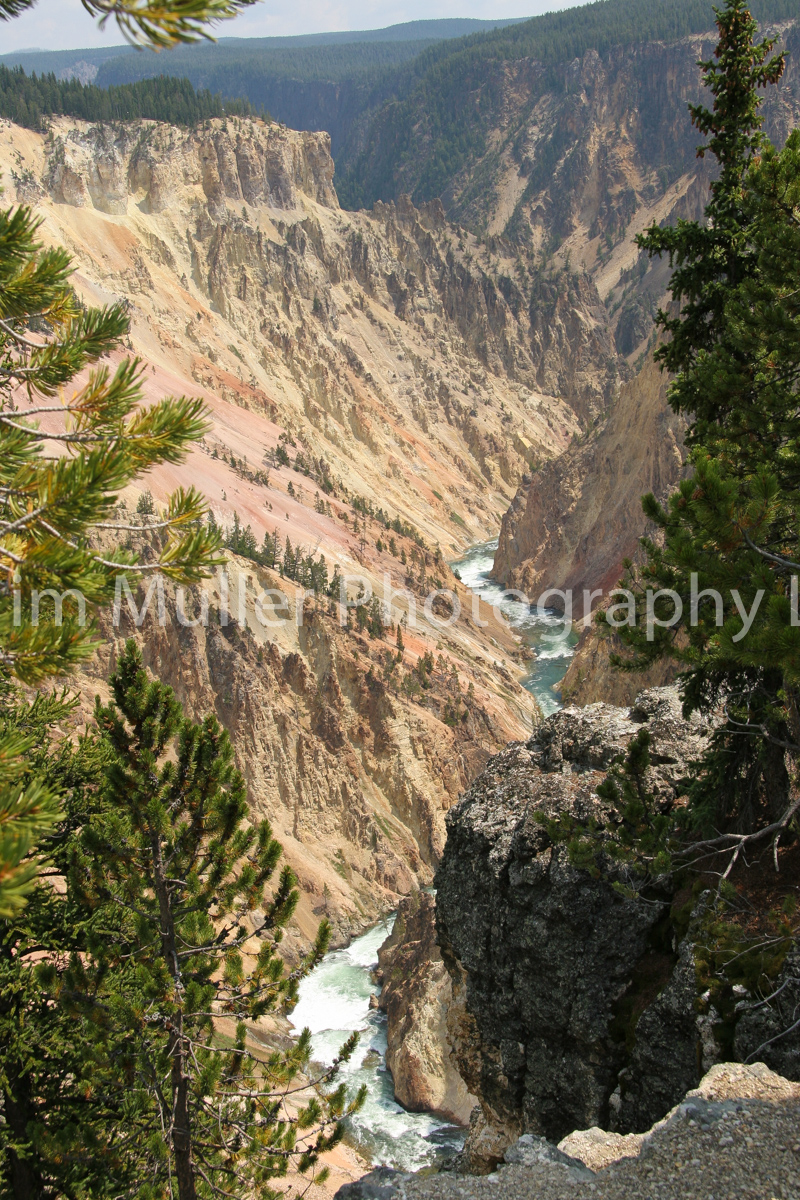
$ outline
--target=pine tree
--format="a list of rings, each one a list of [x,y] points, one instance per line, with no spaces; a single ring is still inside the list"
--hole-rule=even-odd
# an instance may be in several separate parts
[[[698,148],[698,158],[713,155],[720,171],[712,183],[703,223],[681,219],[675,227],[653,225],[636,241],[651,257],[667,255],[671,269],[670,295],[682,307],[676,317],[661,309],[655,322],[669,337],[656,353],[656,360],[676,376],[668,394],[673,409],[693,415],[698,437],[709,420],[717,420],[724,409],[714,408],[702,391],[695,388],[691,369],[701,354],[714,346],[719,336],[720,322],[729,293],[756,265],[747,235],[748,218],[744,206],[745,177],[766,142],[761,129],[758,90],[777,82],[785,69],[785,55],[772,55],[774,38],[756,43],[757,26],[743,0],[729,0],[723,9],[715,9],[719,36],[713,59],[700,61],[704,82],[714,100],[711,110],[702,104],[688,106],[693,125],[710,139]]]
[[[270,1181],[285,1174],[290,1165],[305,1173],[342,1137],[341,1118],[362,1103],[363,1095],[348,1103],[343,1084],[329,1091],[336,1066],[308,1086],[309,1099],[293,1114],[283,1103],[287,1089],[308,1066],[311,1037],[306,1029],[289,1051],[260,1056],[248,1041],[246,1024],[294,1000],[299,980],[322,959],[331,931],[323,921],[307,958],[287,976],[277,947],[298,900],[293,871],[284,865],[268,899],[264,892],[277,870],[282,851],[265,820],[250,826],[244,780],[234,765],[231,743],[213,716],[196,725],[186,719],[170,687],[147,678],[136,643],[129,642],[110,681],[114,702],[97,706],[96,720],[110,758],[104,804],[82,832],[71,870],[72,885],[92,903],[125,914],[115,939],[95,938],[89,952],[111,975],[135,962],[135,977],[114,1010],[114,1019],[124,1024],[136,1059],[127,1102],[131,1119],[141,1131],[142,1178],[154,1195],[174,1176],[180,1200],[224,1193],[273,1197]],[[244,945],[258,940],[253,968],[244,966]],[[235,1032],[230,1046],[221,1035],[219,1021],[231,1022]],[[336,1064],[350,1057],[358,1036],[345,1043]]]
[[[327,594],[332,598],[338,600],[340,597],[340,592],[343,580],[338,563],[334,568],[334,572],[327,589]]]
[[[86,0],[85,7],[90,14],[97,16],[103,25],[112,15],[126,40],[138,45],[152,47],[168,47],[180,43],[189,43],[208,36],[208,25],[235,16],[254,0],[192,0],[182,3],[177,0],[145,0],[144,4],[133,0]],[[20,15],[34,6],[35,0],[0,0],[0,19],[7,20]]]
[[[785,755],[800,756],[800,634],[792,619],[792,580],[800,571],[800,418],[797,407],[797,382],[800,377],[800,237],[795,214],[800,197],[800,137],[796,131],[779,153],[758,133],[757,88],[777,78],[783,65],[780,56],[767,61],[771,43],[754,44],[755,25],[740,0],[731,0],[719,17],[718,67],[705,63],[707,79],[715,98],[714,111],[694,110],[697,123],[713,134],[708,146],[720,159],[721,173],[709,206],[707,226],[684,223],[675,231],[650,232],[643,244],[653,253],[682,247],[672,285],[674,298],[686,301],[679,317],[662,322],[672,338],[661,354],[664,364],[680,370],[669,394],[675,408],[697,414],[692,428],[691,477],[683,481],[664,509],[650,495],[644,498],[645,513],[663,532],[663,541],[645,540],[646,565],[628,576],[637,593],[637,627],[619,631],[636,656],[621,664],[641,668],[668,652],[684,663],[682,686],[686,713],[725,704],[727,720],[714,734],[712,749],[691,788],[691,813],[698,827],[729,830],[730,845],[737,831],[760,837],[777,820],[785,830],[791,818],[791,790]],[[668,627],[646,627],[646,591],[650,589],[657,619],[671,621],[677,602],[684,615]],[[692,595],[710,588],[720,595],[700,601],[692,613]],[[743,614],[753,614],[749,629]]]
[[[65,694],[39,695],[30,703],[7,691],[0,706],[0,733],[25,739],[23,783],[40,783],[58,797],[62,810],[56,829],[43,835],[42,846],[47,862],[43,880],[32,885],[26,906],[0,923],[0,1098],[4,1120],[0,1124],[0,1194],[20,1200],[41,1200],[54,1195],[103,1196],[122,1193],[136,1182],[136,1157],[131,1148],[139,1131],[125,1127],[123,1116],[131,1059],[125,1031],[108,1027],[108,984],[87,959],[89,929],[94,928],[94,936],[114,937],[119,924],[117,911],[79,904],[71,888],[54,888],[47,876],[67,877],[71,845],[98,805],[105,756],[96,738],[88,735],[75,744],[59,736],[59,726],[70,717],[76,702]],[[76,1002],[76,984],[87,1003]]]
[[[226,546],[234,553],[239,553],[242,533],[238,512],[234,509],[233,522],[233,526],[226,538]]]
[[[292,548],[292,546],[289,538],[287,534],[283,558],[282,574],[286,577],[293,580],[296,578],[297,564],[297,557]]]
[[[63,248],[43,250],[37,238],[39,223],[27,206],[0,211],[0,556],[7,581],[0,590],[0,671],[29,683],[67,671],[94,649],[93,631],[83,612],[107,602],[121,573],[157,568],[178,581],[196,581],[213,563],[218,539],[201,524],[205,505],[196,489],[181,489],[170,498],[161,528],[167,537],[155,567],[144,568],[123,552],[105,553],[92,542],[99,530],[120,530],[113,517],[118,492],[160,462],[178,463],[206,428],[202,404],[185,398],[165,400],[147,409],[139,408],[141,368],[137,360],[126,360],[113,372],[97,364],[127,337],[129,324],[124,304],[82,311],[70,286],[71,262]],[[18,911],[36,875],[31,855],[39,836],[57,820],[58,806],[44,787],[20,785],[24,767],[13,741],[0,746],[0,915]],[[105,22],[112,15],[126,38],[141,45],[165,47],[207,36],[207,24],[236,15],[253,0],[86,0],[85,8]],[[53,620],[35,621],[32,593],[49,592],[60,600]],[[67,405],[47,402],[88,366],[89,378]],[[36,0],[0,0],[0,20],[10,20],[31,8]],[[62,417],[61,431],[40,432],[35,419],[45,413]],[[69,454],[48,457],[46,442],[58,441]],[[50,332],[31,334],[33,324]]]

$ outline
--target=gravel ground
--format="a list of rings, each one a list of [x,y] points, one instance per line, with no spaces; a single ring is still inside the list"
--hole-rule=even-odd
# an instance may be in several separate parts
[[[683,1103],[644,1137],[638,1157],[625,1157],[590,1176],[583,1164],[572,1167],[555,1163],[503,1166],[490,1176],[475,1177],[444,1174],[422,1177],[377,1170],[339,1193],[341,1200],[627,1200],[800,1200],[800,1086],[771,1073],[763,1064],[726,1064],[713,1068],[695,1091],[689,1093]],[[568,1141],[572,1155],[580,1142],[580,1135],[572,1135]],[[584,1161],[591,1160],[589,1143],[600,1140],[591,1130]]]

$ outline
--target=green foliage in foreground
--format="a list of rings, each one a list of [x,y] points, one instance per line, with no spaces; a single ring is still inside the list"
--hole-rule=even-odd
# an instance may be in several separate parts
[[[128,551],[103,551],[97,539],[124,528],[115,518],[118,493],[158,463],[179,463],[206,428],[202,403],[185,397],[165,399],[146,409],[140,407],[142,367],[136,359],[120,358],[114,367],[108,361],[128,332],[128,316],[122,303],[99,309],[82,309],[69,283],[72,262],[63,248],[44,250],[38,239],[39,223],[27,206],[0,211],[0,630],[0,676],[33,684],[49,675],[62,674],[92,653],[96,642],[91,613],[112,598],[123,576],[159,569],[176,580],[196,581],[215,563],[219,537],[202,524],[206,504],[196,489],[180,489],[170,497],[160,527],[166,536],[159,560],[145,568]],[[33,843],[57,816],[57,803],[40,779],[23,784],[28,746],[24,737],[9,734],[0,741],[0,916],[18,909],[33,878],[33,864],[27,857]],[[86,373],[65,404],[60,394],[81,372]]]
[[[95,643],[91,613],[111,599],[127,575],[160,570],[177,581],[196,582],[217,560],[218,534],[204,525],[205,503],[197,489],[180,489],[169,498],[163,518],[157,522],[163,546],[156,562],[143,566],[124,550],[103,551],[101,540],[137,527],[115,521],[118,493],[156,465],[180,463],[206,426],[202,403],[185,397],[167,399],[142,409],[141,364],[123,357],[114,368],[109,362],[129,331],[125,304],[87,310],[78,303],[69,282],[72,261],[62,248],[44,250],[37,237],[39,224],[28,207],[0,210],[0,672],[2,686],[16,679],[30,684],[67,671],[92,653]],[[58,799],[42,777],[31,778],[28,771],[29,738],[10,730],[0,740],[0,917],[19,912],[36,877],[34,844],[59,817]],[[113,17],[128,40],[162,48],[206,36],[208,24],[234,15],[251,0],[84,0],[84,7],[104,22]],[[51,80],[30,82],[39,89],[29,121],[37,120],[35,109],[46,88],[54,105],[67,97],[91,97],[99,104],[113,103],[93,90]],[[0,21],[9,20],[32,7],[34,0],[0,0]],[[182,87],[169,83],[150,88],[151,96],[177,94]],[[24,74],[4,70],[3,82],[26,86]],[[65,402],[68,387],[81,373],[83,377]]]
[[[111,678],[112,704],[96,706],[96,728],[77,744],[52,745],[54,726],[70,709],[68,698],[38,699],[32,707],[11,694],[2,710],[2,723],[34,733],[31,778],[43,773],[63,804],[62,818],[43,846],[63,887],[42,878],[21,915],[0,923],[0,1091],[5,1122],[0,1123],[0,1194],[40,1199],[52,1195],[164,1198],[176,1184],[180,1200],[226,1193],[272,1197],[272,1181],[292,1169],[323,1179],[318,1157],[342,1137],[341,1118],[362,1103],[333,1084],[338,1066],[325,1071],[287,1106],[285,1094],[297,1090],[308,1067],[310,1040],[307,1030],[289,1050],[259,1049],[247,1035],[248,1024],[292,1002],[300,979],[319,961],[328,944],[330,928],[323,922],[309,955],[287,975],[279,950],[283,929],[298,902],[295,880],[266,821],[249,824],[245,783],[234,765],[231,744],[213,716],[196,725],[185,717],[170,688],[148,679],[135,644],[129,642]],[[356,1034],[343,1047],[337,1065],[355,1049]]]
[[[224,101],[203,88],[197,92],[187,79],[161,75],[139,82],[103,88],[75,80],[58,80],[54,74],[28,75],[19,67],[9,68],[0,63],[0,116],[26,128],[41,130],[45,117],[68,116],[88,121],[114,122],[148,119],[186,126],[211,118],[232,115],[250,116],[256,113],[247,100]]]
[[[778,80],[784,59],[770,56],[770,44],[755,45],[756,27],[742,0],[730,0],[720,17],[720,44],[715,60],[704,65],[715,107],[692,109],[694,124],[711,136],[707,147],[722,167],[703,224],[681,221],[674,230],[650,229],[640,242],[651,254],[666,254],[675,268],[671,293],[683,304],[679,318],[661,313],[658,321],[670,336],[659,357],[676,375],[669,394],[673,408],[693,418],[689,433],[692,472],[664,508],[645,496],[644,511],[664,533],[663,543],[646,540],[647,564],[628,579],[638,593],[639,624],[619,631],[635,654],[627,665],[639,668],[670,652],[685,664],[683,692],[686,712],[723,707],[727,718],[691,790],[691,811],[698,827],[754,832],[777,821],[784,832],[790,823],[791,778],[800,749],[797,709],[800,684],[800,630],[792,619],[792,594],[800,568],[800,231],[796,216],[800,202],[800,134],[796,130],[779,153],[759,133],[757,89]],[[679,622],[646,627],[646,589],[661,593],[652,604],[658,621],[670,622],[676,606],[684,609]],[[719,606],[711,596],[691,601],[708,588],[720,593]]]

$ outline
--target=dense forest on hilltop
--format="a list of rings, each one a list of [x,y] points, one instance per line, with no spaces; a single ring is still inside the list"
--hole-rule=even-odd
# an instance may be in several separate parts
[[[196,84],[255,99],[266,80],[287,78],[300,81],[338,82],[355,77],[370,76],[379,77],[392,68],[404,64],[429,48],[440,43],[438,39],[296,46],[277,48],[248,45],[249,38],[226,44],[193,45],[174,49],[167,54],[130,54],[107,60],[99,67],[95,82],[100,86],[132,82],[161,74],[186,76]]]
[[[502,102],[502,64],[527,58],[542,64],[541,90],[561,85],[555,67],[579,58],[592,48],[602,54],[614,47],[657,41],[670,41],[709,30],[713,23],[706,0],[663,0],[657,5],[645,6],[638,0],[598,0],[593,4],[537,17],[522,24],[432,47],[413,61],[394,81],[393,93],[373,111],[363,115],[352,141],[344,146],[337,162],[337,190],[344,206],[355,208],[392,198],[398,190],[397,177],[404,164],[413,161],[413,190],[406,181],[400,190],[411,190],[417,203],[441,195],[455,174],[486,153],[488,132],[495,126],[498,107]],[[798,17],[797,0],[753,0],[753,15],[761,22],[783,21]]]
[[[134,83],[104,88],[94,85],[85,85],[76,80],[58,80],[54,74],[28,76],[21,68],[8,68],[0,64],[0,115],[23,127],[39,130],[45,117],[65,115],[91,121],[122,121],[138,119],[151,119],[178,125],[191,125],[206,119],[228,115],[257,115],[248,100],[226,101],[204,89],[197,91],[187,79],[163,75]]]

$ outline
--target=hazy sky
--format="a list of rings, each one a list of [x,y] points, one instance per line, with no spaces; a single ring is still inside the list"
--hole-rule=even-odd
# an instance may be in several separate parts
[[[217,36],[274,36],[321,32],[378,28],[411,20],[450,17],[498,18],[532,16],[543,12],[572,7],[585,0],[359,0],[297,0],[288,6],[267,0],[248,9],[235,19],[217,26]],[[123,41],[112,19],[102,32],[77,0],[40,0],[33,9],[12,20],[0,22],[0,53],[29,48],[62,49],[119,44]]]

